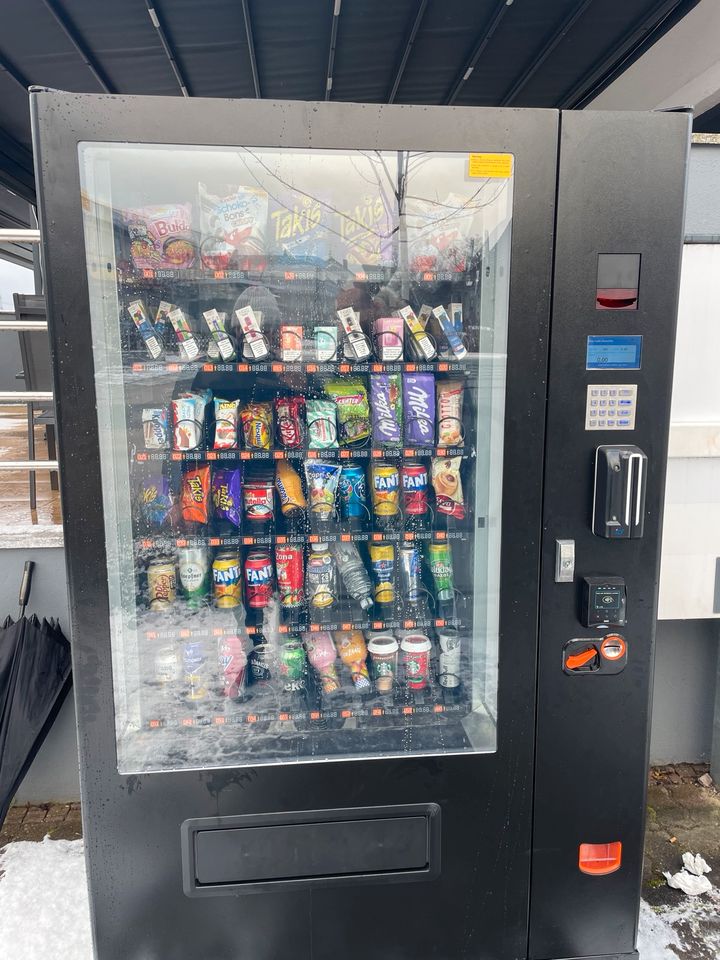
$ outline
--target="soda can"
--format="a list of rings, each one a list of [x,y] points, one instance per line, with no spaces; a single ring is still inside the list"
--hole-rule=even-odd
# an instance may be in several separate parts
[[[159,648],[155,653],[153,659],[153,675],[155,683],[162,686],[167,686],[179,680],[181,675],[180,658],[177,648],[173,645],[169,645]]]
[[[348,520],[353,524],[358,525],[370,515],[367,505],[367,488],[364,466],[352,463],[343,465],[339,481],[340,506],[342,519]]]
[[[234,608],[240,605],[241,599],[241,575],[239,555],[237,551],[229,550],[221,550],[216,555],[212,565],[213,589],[214,605],[219,608]]]
[[[245,689],[247,670],[247,656],[241,638],[235,635],[218,638],[218,662],[219,674],[222,685],[222,692],[225,697],[236,700],[242,698]]]
[[[421,462],[413,461],[406,461],[401,464],[400,471],[402,490],[402,498],[403,514],[415,517],[426,516],[428,511],[428,498],[429,476],[427,466]]]
[[[184,692],[185,699],[191,703],[202,702],[208,698],[207,671],[208,673],[207,655],[204,642],[200,640],[189,640],[184,642],[182,650],[182,661]]]
[[[206,601],[209,593],[210,583],[210,567],[207,549],[203,547],[184,547],[177,550],[178,571],[181,593],[190,608],[195,609],[202,607]]]
[[[272,680],[272,670],[271,666],[272,656],[272,652],[269,644],[263,642],[254,646],[248,657],[247,669],[248,671],[248,682],[262,686],[266,685]]]
[[[295,610],[302,606],[304,598],[304,577],[303,548],[295,545],[277,545],[275,549],[275,559],[278,587],[281,607],[287,610]]]
[[[175,602],[176,596],[176,576],[174,559],[166,557],[161,557],[150,561],[147,570],[147,579],[149,603],[150,609],[154,611],[169,610]]]
[[[280,654],[280,671],[284,692],[296,692],[304,689],[306,684],[307,662],[305,650],[301,642],[295,638],[281,645]]]
[[[400,585],[402,599],[409,604],[416,604],[420,602],[422,589],[421,578],[421,557],[419,548],[413,544],[403,544],[399,549]]]
[[[399,514],[399,474],[398,467],[388,462],[376,462],[371,465],[371,491],[374,521],[382,529],[392,524]]]
[[[438,641],[440,650],[439,657],[439,684],[446,688],[456,688],[460,685],[461,651],[461,639],[457,630],[439,630],[438,635]]]
[[[248,608],[260,609],[268,606],[272,597],[274,573],[272,561],[268,551],[261,549],[254,549],[249,552],[246,558],[244,566],[244,573],[246,589],[246,600]]]

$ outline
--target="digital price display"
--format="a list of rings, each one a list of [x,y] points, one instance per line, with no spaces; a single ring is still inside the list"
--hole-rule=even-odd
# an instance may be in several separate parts
[[[643,338],[640,334],[631,336],[587,336],[586,369],[591,370],[636,370],[641,368],[642,342]]]

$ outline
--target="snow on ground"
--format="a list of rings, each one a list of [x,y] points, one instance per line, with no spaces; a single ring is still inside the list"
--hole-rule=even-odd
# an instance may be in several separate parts
[[[47,836],[41,843],[22,841],[9,844],[0,852],[0,956],[5,960],[92,960],[93,956],[85,875],[83,841],[50,840]]]
[[[83,848],[83,841],[50,840],[47,836],[42,842],[13,842],[0,851],[0,957],[4,960],[93,960]],[[702,943],[702,929],[696,929],[701,913],[706,917],[720,914],[720,891],[715,887],[699,911],[701,897],[694,901],[684,897],[675,905],[653,909],[641,901],[638,946],[641,960],[676,960],[700,955],[693,949],[693,941]]]

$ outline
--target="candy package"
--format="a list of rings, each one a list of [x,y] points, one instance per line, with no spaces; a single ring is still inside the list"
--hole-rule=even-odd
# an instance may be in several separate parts
[[[334,402],[329,400],[309,399],[306,404],[307,412],[308,442],[311,449],[325,449],[338,447],[338,433],[336,419],[336,406]]]
[[[433,446],[435,433],[435,388],[434,375],[430,373],[403,373],[403,405],[405,425],[405,443],[410,446],[421,447]]]
[[[303,491],[300,476],[291,464],[286,460],[278,460],[276,465],[275,484],[279,499],[282,513],[287,519],[300,519],[307,505]]]
[[[167,449],[170,445],[170,441],[168,421],[168,411],[166,407],[142,409],[142,420],[145,449]]]
[[[463,412],[464,380],[441,380],[436,383],[438,430],[438,445],[460,447],[464,445],[464,433],[462,420]]]
[[[204,183],[199,183],[199,193],[202,265],[207,269],[222,270],[232,267],[241,268],[243,256],[263,254],[265,247],[265,233],[268,211],[268,195],[262,188],[242,186],[232,187],[222,195],[213,194]]]
[[[186,269],[193,266],[196,258],[196,251],[192,233],[192,209],[189,203],[151,205],[124,212],[124,219],[130,238],[130,251],[133,264],[136,269]]]
[[[214,397],[215,428],[214,441],[213,445],[214,449],[235,449],[238,445],[238,416],[239,400],[226,400]]]
[[[324,386],[324,392],[335,402],[339,429],[339,441],[341,445],[346,445],[359,442],[370,437],[370,411],[366,387],[360,379],[337,379],[326,382]]]
[[[171,402],[173,426],[173,448],[180,451],[197,449],[203,445],[204,439],[207,406],[211,398],[211,391],[205,390],[198,393],[187,392],[182,394]]]
[[[372,426],[373,442],[384,447],[396,447],[402,445],[402,402],[401,375],[397,373],[384,373],[370,375],[370,394],[372,410]]]
[[[305,400],[304,396],[277,397],[274,402],[277,431],[281,445],[287,449],[294,449],[302,446],[305,431],[304,426]]]
[[[248,449],[270,450],[272,441],[272,403],[249,403],[242,408],[241,415],[245,445]]]
[[[171,520],[174,503],[169,481],[167,477],[161,475],[147,478],[143,483],[140,490],[140,507],[142,516],[150,527],[157,528],[162,526]]]
[[[432,481],[436,496],[436,512],[454,517],[458,519],[463,519],[465,515],[465,509],[460,472],[462,458],[458,456],[450,458],[433,458],[431,470]]]
[[[235,527],[240,527],[241,521],[241,476],[239,468],[216,468],[212,474],[212,499],[214,510],[214,515],[217,520],[231,523]]]
[[[210,480],[210,467],[206,466],[190,469],[182,475],[181,510],[183,520],[188,522],[207,523],[209,518]]]

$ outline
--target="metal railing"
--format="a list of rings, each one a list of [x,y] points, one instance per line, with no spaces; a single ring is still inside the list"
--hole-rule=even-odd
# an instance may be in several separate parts
[[[0,391],[0,405],[25,405],[33,403],[52,403],[55,397],[51,391]],[[0,332],[35,331],[47,330],[47,321],[18,321],[14,313],[0,312]],[[39,470],[58,471],[58,460],[0,461],[0,472],[16,470],[35,471]],[[32,229],[0,229],[0,243],[23,243],[40,244],[40,231]]]

